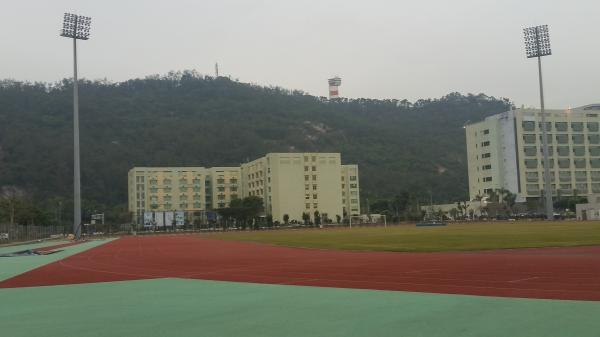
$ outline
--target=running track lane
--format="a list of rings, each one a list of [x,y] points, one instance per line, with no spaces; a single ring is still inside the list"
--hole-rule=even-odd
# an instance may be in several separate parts
[[[0,288],[40,286],[175,277],[183,278],[261,283],[423,292],[511,297],[582,300],[600,300],[600,247],[555,248],[456,253],[401,253],[336,251],[281,247],[242,242],[219,241],[200,236],[155,236],[151,237],[125,237],[0,282]]]

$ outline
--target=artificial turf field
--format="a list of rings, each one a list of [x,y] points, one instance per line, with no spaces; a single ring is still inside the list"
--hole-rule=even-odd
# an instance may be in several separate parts
[[[228,240],[219,240],[223,235],[205,235],[126,237],[110,241],[95,241],[64,247],[64,251],[52,255],[0,258],[0,331],[3,336],[458,336],[600,336],[600,247],[529,249],[475,252],[396,253],[390,252],[355,252],[296,248],[232,241],[234,235],[224,234]],[[599,224],[565,223],[577,225],[577,231],[594,237]],[[552,244],[562,246],[591,244],[575,235],[572,242],[551,240]],[[338,234],[332,237],[351,237],[365,229],[354,229]],[[466,238],[469,229],[455,228]],[[0,254],[15,249],[0,247]],[[462,250],[456,241],[451,250]],[[438,228],[421,235],[434,235]],[[472,230],[477,231],[481,225],[473,225]],[[321,231],[321,235],[331,235],[329,231]],[[451,226],[442,231],[453,231]]]
[[[328,249],[410,252],[432,252],[486,250],[517,248],[587,246],[600,245],[600,222],[586,222],[564,221],[549,222],[537,221],[521,221],[517,222],[489,222],[454,224],[444,227],[417,227],[413,225],[404,225],[383,227],[360,227],[352,229],[310,230],[259,231],[249,232],[231,232],[214,235],[220,239],[258,242],[285,246]]]

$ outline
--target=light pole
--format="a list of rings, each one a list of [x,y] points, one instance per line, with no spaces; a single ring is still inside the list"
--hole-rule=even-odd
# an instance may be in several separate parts
[[[79,133],[79,113],[78,90],[77,63],[77,40],[89,40],[91,18],[65,12],[64,16],[63,27],[60,35],[69,38],[73,39],[73,61],[74,66],[73,89],[73,100],[74,146],[74,214],[73,231],[76,239],[79,240],[81,235],[81,227],[82,223],[81,210],[80,166]]]
[[[524,29],[525,46],[527,58],[538,58],[538,64],[539,79],[540,93],[541,114],[542,134],[542,143],[544,175],[545,210],[547,219],[553,219],[553,208],[551,184],[549,158],[547,136],[547,128],[544,104],[543,83],[542,74],[541,57],[551,55],[551,50],[548,25],[542,25],[540,26],[529,27]]]

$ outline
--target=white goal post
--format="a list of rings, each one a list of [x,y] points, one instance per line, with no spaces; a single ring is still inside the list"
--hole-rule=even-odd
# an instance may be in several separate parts
[[[387,222],[386,215],[378,214],[365,214],[361,215],[355,215],[349,217],[349,226],[351,229],[353,225],[356,226],[380,225],[387,227]]]

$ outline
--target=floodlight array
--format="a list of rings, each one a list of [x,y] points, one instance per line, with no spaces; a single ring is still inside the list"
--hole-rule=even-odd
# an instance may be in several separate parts
[[[531,58],[538,57],[547,56],[552,54],[549,34],[549,30],[547,25],[540,25],[542,26],[529,27],[524,29],[524,35],[526,52],[527,58]]]
[[[75,14],[67,13],[64,14],[63,27],[61,32],[61,36],[78,39],[85,40],[89,39],[90,33],[91,18],[84,16],[79,16]]]

